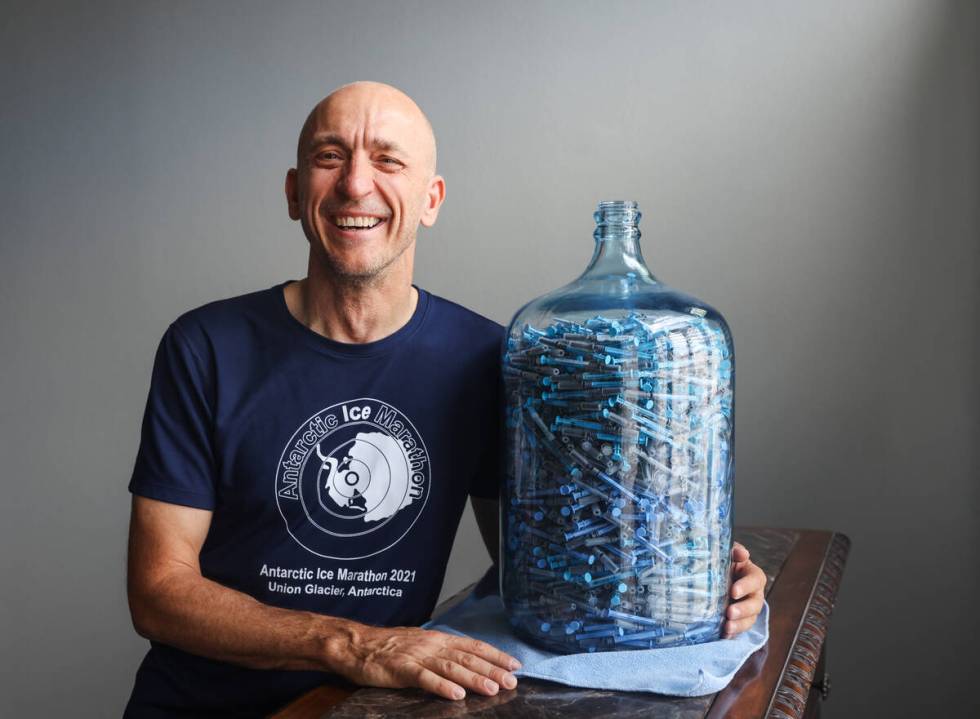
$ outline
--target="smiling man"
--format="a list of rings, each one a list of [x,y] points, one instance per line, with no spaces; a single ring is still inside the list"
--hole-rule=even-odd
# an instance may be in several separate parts
[[[459,518],[469,496],[491,556],[497,553],[498,353],[503,330],[499,325],[411,285],[417,228],[434,224],[445,195],[445,182],[436,172],[436,145],[430,124],[414,102],[395,88],[377,83],[354,83],[332,93],[314,108],[300,132],[296,167],[286,174],[288,216],[300,222],[310,247],[307,277],[189,311],[170,325],[157,352],[137,460],[130,486],[133,497],[127,586],[134,626],[152,645],[138,672],[126,716],[264,716],[334,674],[364,685],[420,688],[457,700],[470,691],[491,695],[516,686],[514,659],[482,642],[419,629],[436,603]],[[728,633],[747,629],[761,609],[765,577],[738,546]]]

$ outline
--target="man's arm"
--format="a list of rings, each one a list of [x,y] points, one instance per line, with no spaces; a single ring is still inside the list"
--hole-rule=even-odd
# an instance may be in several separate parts
[[[212,512],[133,496],[129,543],[128,593],[134,627],[141,636],[210,658],[257,669],[314,670],[336,673],[358,684],[386,687],[418,687],[449,699],[462,699],[466,689],[492,696],[500,685],[510,689],[517,683],[510,671],[520,666],[512,657],[480,641],[412,627],[384,628],[304,611],[276,608],[201,576],[199,555],[210,525]]]

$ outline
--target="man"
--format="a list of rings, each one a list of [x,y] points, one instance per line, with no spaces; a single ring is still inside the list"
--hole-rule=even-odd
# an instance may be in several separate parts
[[[314,107],[300,134],[296,166],[285,177],[289,216],[299,221],[310,244],[307,278],[190,311],[170,326],[158,350],[134,475],[128,589],[134,627],[153,644],[139,670],[126,716],[139,717],[230,713],[260,717],[334,674],[366,686],[419,687],[444,698],[461,699],[467,690],[487,695],[515,687],[515,659],[482,642],[419,629],[436,602],[459,517],[469,495],[493,560],[497,553],[498,356],[502,327],[411,285],[416,228],[433,226],[445,196],[445,182],[436,172],[436,146],[430,124],[412,100],[391,86],[357,82],[336,91]],[[765,578],[739,547],[727,633],[748,629],[761,608]]]

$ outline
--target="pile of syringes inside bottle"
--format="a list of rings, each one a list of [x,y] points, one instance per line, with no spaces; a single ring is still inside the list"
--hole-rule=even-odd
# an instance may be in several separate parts
[[[617,320],[596,316],[580,322],[556,319],[541,329],[527,325],[508,341],[504,364],[510,456],[505,474],[503,593],[511,622],[521,635],[560,653],[697,644],[719,638],[727,599],[731,548],[733,367],[729,341],[717,322],[678,312],[659,312],[648,315],[633,313]]]

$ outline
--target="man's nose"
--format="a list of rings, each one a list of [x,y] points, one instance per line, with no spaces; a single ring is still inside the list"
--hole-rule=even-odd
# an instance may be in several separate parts
[[[356,199],[362,197],[370,193],[373,187],[373,169],[368,161],[357,158],[351,158],[339,183],[339,189],[347,198]]]

